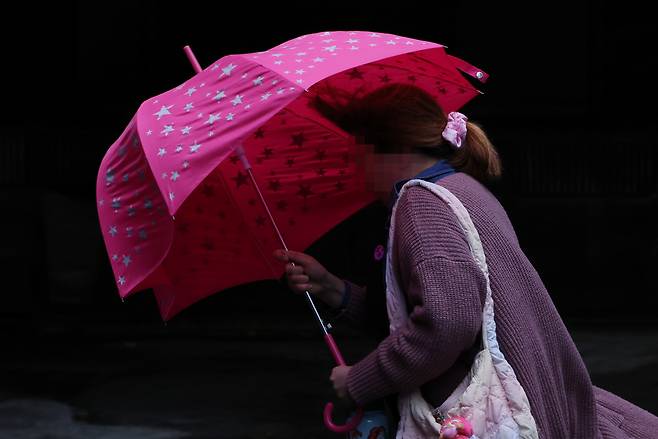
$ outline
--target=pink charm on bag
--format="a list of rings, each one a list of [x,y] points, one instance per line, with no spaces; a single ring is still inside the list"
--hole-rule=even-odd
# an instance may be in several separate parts
[[[469,421],[460,416],[453,416],[445,419],[441,426],[439,439],[469,439],[473,434],[473,430]]]

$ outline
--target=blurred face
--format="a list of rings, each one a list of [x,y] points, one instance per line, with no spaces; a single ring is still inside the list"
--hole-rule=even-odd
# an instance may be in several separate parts
[[[374,145],[367,144],[359,145],[362,150],[361,164],[365,177],[367,189],[375,193],[382,202],[387,203],[389,199],[393,185],[398,181],[403,179],[412,177],[424,169],[435,163],[436,159],[430,158],[418,153],[392,153],[388,154],[376,153],[374,150]]]

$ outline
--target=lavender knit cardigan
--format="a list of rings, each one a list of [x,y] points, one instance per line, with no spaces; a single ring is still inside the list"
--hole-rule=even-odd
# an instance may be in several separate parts
[[[538,274],[522,250],[512,225],[503,207],[489,190],[468,174],[457,172],[436,182],[454,193],[467,209],[480,235],[489,268],[498,340],[502,351],[514,370],[528,397],[541,439],[576,438],[633,438],[658,439],[658,417],[605,390],[593,385],[583,360]],[[459,360],[479,342],[484,299],[486,294],[484,277],[472,258],[466,239],[453,212],[436,196],[420,186],[410,187],[400,198],[396,214],[395,247],[398,275],[409,305],[410,317],[406,326],[383,339],[376,348],[353,366],[347,377],[348,392],[360,406],[420,386],[429,403],[439,405],[464,377],[471,365]],[[346,320],[359,326],[368,311],[365,306],[367,287],[347,281],[351,290],[345,309],[333,319],[334,323]],[[372,291],[368,294],[385,294],[385,291]]]

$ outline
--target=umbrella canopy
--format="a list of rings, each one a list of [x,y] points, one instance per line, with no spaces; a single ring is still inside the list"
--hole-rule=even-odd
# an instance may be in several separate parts
[[[376,198],[368,191],[356,160],[360,151],[353,137],[325,118],[310,104],[315,96],[336,100],[335,89],[357,97],[392,82],[416,84],[434,96],[445,112],[455,111],[479,93],[460,73],[458,69],[484,82],[488,75],[462,60],[447,54],[440,44],[388,34],[359,31],[333,31],[300,36],[267,51],[225,56],[174,89],[144,101],[118,140],[109,149],[101,163],[97,181],[97,199],[100,224],[121,298],[151,287],[157,299],[162,318],[166,320],[197,301],[223,289],[253,281],[277,278],[283,274],[283,267],[272,260],[271,252],[281,244],[244,166],[248,163],[273,217],[290,248],[305,249],[325,233]]]

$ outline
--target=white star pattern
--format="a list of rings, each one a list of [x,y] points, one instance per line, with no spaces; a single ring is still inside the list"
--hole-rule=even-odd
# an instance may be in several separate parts
[[[237,66],[231,63],[230,65],[222,69],[222,75],[220,75],[220,79],[223,75],[230,76],[233,69],[234,70]]]
[[[173,103],[172,105],[166,106],[163,105],[161,109],[157,112],[152,114],[156,116],[157,116],[157,120],[158,120],[162,119],[160,118],[166,115],[171,115],[169,109],[173,107]]]
[[[193,153],[197,152],[197,151],[202,145],[203,144],[199,144],[195,141],[193,145],[190,146],[190,152]]]
[[[188,177],[177,183],[191,168],[191,164],[198,156],[199,162],[195,162],[195,171],[204,172],[209,170],[205,155],[212,153],[214,146],[211,142],[224,143],[225,131],[245,123],[249,124],[252,106],[258,117],[267,113],[274,113],[273,106],[284,105],[301,91],[337,72],[349,71],[346,66],[358,66],[360,60],[383,59],[386,54],[397,55],[431,47],[429,43],[401,38],[386,33],[354,32],[340,31],[314,34],[260,53],[259,61],[251,60],[251,56],[232,57],[218,62],[170,92],[163,94],[142,109],[142,130],[133,129],[121,142],[129,147],[134,138],[137,147],[120,150],[121,143],[114,149],[115,158],[119,159],[123,150],[128,158],[143,151],[147,152],[147,158],[158,157],[152,164],[153,170],[139,176],[138,169],[131,169],[128,181],[124,182],[122,178],[127,170],[125,164],[115,166],[111,173],[100,175],[103,190],[113,189],[125,195],[120,203],[112,204],[114,214],[110,210],[111,192],[102,195],[108,200],[108,209],[98,209],[109,221],[103,224],[105,233],[114,237],[114,244],[118,241],[118,228],[124,229],[127,221],[135,221],[144,214],[166,214],[167,208],[183,202],[188,192],[173,195],[180,185],[187,186]],[[143,207],[148,193],[142,189],[132,193],[136,186],[121,192],[126,186],[147,182],[150,177],[156,191],[161,189],[164,196],[148,210]],[[142,256],[133,251],[134,242],[120,249],[113,249],[120,257],[126,252],[134,254],[139,265]],[[135,232],[146,224],[134,222]],[[158,172],[162,175],[161,183],[157,184]],[[429,45],[416,48],[415,43]],[[109,232],[112,223],[118,224]],[[131,285],[139,280],[133,279]]]
[[[203,124],[209,124],[211,125],[216,121],[221,119],[221,112],[219,113],[215,114],[217,115],[210,114],[208,120]]]
[[[113,254],[112,259],[112,260],[116,262],[119,258],[117,254]]]
[[[118,283],[122,286],[126,283],[126,280],[124,276],[120,276],[118,279]]]
[[[111,226],[109,230],[109,232],[113,238],[118,232],[117,231],[117,227],[115,226]]]
[[[217,91],[217,93],[213,98],[213,100],[220,102],[222,98],[226,97],[224,89],[220,91]]]
[[[130,256],[128,255],[123,255],[123,261],[122,259],[123,264],[127,267],[132,261]]]

